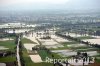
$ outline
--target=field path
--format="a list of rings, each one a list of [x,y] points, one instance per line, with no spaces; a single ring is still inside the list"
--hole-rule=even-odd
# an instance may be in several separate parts
[[[17,50],[17,58],[18,66],[21,66],[21,64],[19,52],[19,47],[20,37],[20,35],[18,39]]]

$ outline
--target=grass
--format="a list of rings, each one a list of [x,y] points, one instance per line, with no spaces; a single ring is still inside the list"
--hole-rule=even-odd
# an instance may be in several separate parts
[[[100,63],[100,59],[95,59],[97,60],[95,61]]]
[[[51,63],[42,62],[42,63],[34,63],[34,62],[32,62],[31,58],[29,56],[26,49],[25,48],[23,49],[23,58],[25,62],[25,66],[53,66],[53,64]],[[63,50],[63,49],[72,49],[72,50],[76,50],[76,49],[86,49],[89,48],[88,46],[87,47],[77,47],[77,48],[74,47],[68,48],[68,46],[67,45],[69,45],[69,44],[80,44],[78,42],[72,41],[72,42],[63,42],[63,43],[60,43],[64,45],[64,47],[58,48],[57,49],[54,49],[52,48],[50,50]],[[43,61],[45,61],[46,57],[52,58],[51,54],[48,54],[46,50],[40,50],[38,52]],[[24,43],[35,43],[36,44],[35,42],[33,42],[30,40],[25,38],[22,38],[22,42],[24,44]],[[59,58],[62,59],[62,58],[66,58],[59,55],[58,55],[58,53],[52,53],[54,56],[55,59],[59,59]],[[100,61],[98,58],[96,62],[98,61],[99,62]],[[94,50],[93,48],[92,50]],[[83,39],[83,38],[82,38]],[[96,49],[95,49],[96,50]],[[87,50],[86,50],[87,51]],[[66,57],[67,58],[67,57]]]
[[[23,48],[22,53],[24,54],[22,56],[23,56],[24,62],[25,63],[25,66],[53,66],[53,64],[50,63],[45,63],[44,61],[43,63],[35,63],[31,59],[28,54],[27,51],[25,48]],[[45,51],[41,51],[44,52],[46,56],[46,54]],[[43,58],[45,58],[43,57]],[[43,54],[43,53],[42,53]],[[42,56],[43,56],[43,55]]]
[[[52,48],[49,49],[52,50],[60,50],[71,49],[73,47],[69,47],[66,45],[75,44],[80,44],[77,42],[73,41],[71,42],[63,42],[61,43],[64,47]]]
[[[16,49],[14,48],[16,47],[15,40],[9,40],[5,41],[0,41],[0,46],[3,46],[10,49],[4,50],[2,51],[10,51],[15,52]],[[16,57],[14,56],[10,56],[12,55],[5,57],[0,57],[0,62],[12,62],[16,61]],[[15,39],[15,37],[11,37],[9,38]]]
[[[66,45],[73,44],[77,44],[79,42],[75,42],[74,41],[70,42],[63,42],[61,43],[64,47],[52,48],[49,49],[51,50],[60,50],[71,49]]]
[[[28,54],[26,49],[24,48],[23,47],[22,53],[24,54],[22,55],[25,63],[25,66],[33,66],[33,61],[32,63],[31,59]]]
[[[23,45],[22,51],[22,55],[25,65],[26,66],[33,66],[33,64],[34,64],[29,56],[25,47]],[[36,43],[26,38],[21,38],[22,44],[29,43],[35,43],[36,45]]]
[[[65,45],[70,44],[77,44],[78,42],[73,41],[71,42],[62,42],[61,44]]]
[[[31,43],[36,44],[36,43],[26,38],[22,38],[21,40],[23,44],[27,43]]]
[[[81,49],[79,50],[83,49],[87,49],[91,47],[86,46],[84,47],[71,47],[72,51],[73,50]]]
[[[24,61],[25,65],[26,66],[53,66],[53,64],[49,63],[44,63],[46,62],[40,63],[34,63],[29,56],[26,49],[24,47],[23,52],[23,58],[25,62]]]
[[[52,58],[50,57],[52,57],[50,53],[49,55],[46,50],[39,50],[38,52],[42,60],[45,61],[46,57]]]
[[[66,46],[63,47],[54,48],[50,48],[50,50],[62,50],[71,49]]]
[[[93,37],[89,36],[85,36],[81,37],[76,37],[79,39],[93,39]]]
[[[59,53],[51,53],[53,54],[55,59],[59,59],[66,58],[59,55],[57,54]]]
[[[46,50],[39,50],[38,52],[44,62],[46,59],[46,57],[51,58],[52,58],[52,55],[55,56],[53,58],[58,59],[62,59],[63,57],[59,55],[57,54],[59,53],[53,53],[53,52],[50,54],[47,53]],[[64,56],[64,58],[65,58],[65,57]]]
[[[53,64],[51,63],[41,62],[43,63],[34,63],[33,66],[53,66]]]
[[[15,51],[15,49],[14,49],[16,46],[15,42],[13,41],[15,40],[10,40],[6,41],[0,41],[0,46],[3,46],[10,49],[7,49],[7,51]]]
[[[100,53],[97,54],[99,55],[92,56],[96,58],[96,60],[95,61],[100,63]]]
[[[0,62],[12,62],[16,61],[16,57],[14,56],[8,56],[6,57],[0,57]]]
[[[73,41],[71,42],[63,42],[61,43],[64,47],[52,48],[49,49],[52,50],[60,50],[71,49],[71,48],[66,45],[75,44],[80,44],[77,42]]]
[[[40,63],[34,63],[29,56],[25,48],[24,47],[23,53],[23,57],[25,62],[25,66],[54,66],[50,63],[44,63],[46,62]]]
[[[51,63],[41,62],[43,63],[34,63],[29,56],[26,49],[24,47],[22,53],[23,53],[23,57],[25,64],[25,66],[53,66],[53,64]],[[46,52],[46,50],[39,50],[38,52],[44,62],[46,59],[46,57],[52,58],[51,55]],[[23,38],[22,41],[23,45],[25,43],[34,43],[29,40],[25,38]],[[60,58],[59,57],[61,56],[56,55],[58,54],[53,53],[54,57]]]
[[[89,51],[98,51],[100,49],[96,48],[89,48],[91,49],[87,48],[87,49],[82,50],[84,49],[76,49],[76,51],[84,52]]]

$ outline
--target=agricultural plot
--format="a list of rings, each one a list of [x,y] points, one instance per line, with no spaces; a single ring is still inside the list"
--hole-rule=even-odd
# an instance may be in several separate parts
[[[24,47],[22,53],[23,51],[23,55],[22,56],[24,60],[25,65],[28,66],[48,66],[46,65],[50,66],[54,64],[48,63],[43,62],[43,59],[41,58],[43,58],[41,54],[41,53],[44,54],[40,51],[36,54],[33,53],[33,51],[30,55],[28,51],[32,51],[32,47],[36,47],[34,46],[39,45],[35,43],[34,45],[34,42],[26,38],[23,38],[22,41],[22,43]],[[26,41],[27,41],[27,42],[26,43]],[[39,54],[38,55],[38,53],[39,53]]]
[[[65,42],[71,42],[69,40],[59,37],[55,35],[51,35],[51,38],[60,43]]]
[[[1,51],[3,49],[7,49],[7,51],[14,51],[16,46],[15,41],[13,40],[6,39],[2,41],[0,41],[0,43]]]
[[[43,39],[39,39],[39,40],[42,44],[43,45],[47,48],[57,48],[62,47],[64,46],[60,44],[52,39],[45,39],[47,40]]]
[[[86,39],[82,41],[88,42],[87,41],[93,44],[99,44],[100,46],[100,39]]]
[[[13,66],[15,66],[14,62],[16,62],[16,57],[15,52],[16,48],[15,50],[16,46],[14,38],[16,38],[14,37],[12,38],[4,38],[0,39],[0,63],[7,63],[12,65],[13,63]]]
[[[56,58],[71,58],[71,56],[73,56],[77,55],[77,52],[86,53],[87,53],[88,56],[94,57],[98,58],[99,57],[100,53],[98,51],[100,50],[97,48],[93,47],[83,44],[82,44],[78,42],[69,40],[53,35],[51,35],[51,39],[41,39],[39,35],[39,37],[36,37],[36,33],[32,38],[32,34],[28,35],[30,36],[24,36],[24,41],[21,42],[25,43],[22,45],[25,47],[23,52],[24,52],[23,58],[27,58],[25,59],[24,59],[26,63],[25,62],[26,66],[30,65],[30,66],[34,65],[38,65],[36,66],[41,65],[41,66],[44,65],[44,66],[48,63],[45,63],[46,59],[46,57],[58,59]],[[46,51],[48,50],[37,50],[36,54],[35,55],[33,51],[32,53],[32,47],[36,47],[37,45],[44,46],[50,50],[51,52],[51,54]],[[82,36],[79,35],[77,38],[82,40],[89,39],[94,39],[93,37],[87,36],[86,37]],[[75,63],[69,63],[72,65],[77,65],[77,63],[74,61],[76,60],[73,60]],[[82,65],[83,62],[79,63],[78,62],[78,65]],[[85,65],[88,65],[88,63],[85,63]],[[81,60],[83,59],[79,60],[77,61],[83,61]],[[31,63],[29,64],[28,62],[30,61]],[[54,57],[51,56],[53,55]],[[98,59],[96,60],[99,61]],[[95,62],[90,62],[93,63]],[[53,64],[48,64],[51,65]],[[31,50],[31,54],[30,52]],[[74,36],[75,38],[75,35]]]

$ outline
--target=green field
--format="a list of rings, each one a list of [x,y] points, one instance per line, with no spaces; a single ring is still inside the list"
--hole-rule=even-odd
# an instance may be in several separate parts
[[[33,62],[32,62],[30,57],[29,56],[25,47],[23,47],[22,50],[22,57],[24,61],[25,66],[33,66]],[[26,38],[21,38],[22,45],[26,43],[35,43],[30,40]]]
[[[79,42],[73,41],[69,42],[62,42],[61,44],[65,45],[72,44],[77,44]]]
[[[38,52],[42,60],[45,61],[46,57],[52,58],[50,57],[52,57],[50,53],[49,55],[46,50],[39,50]]]
[[[9,51],[15,51],[15,49],[16,45],[14,40],[9,40],[7,41],[0,41],[0,46],[5,46],[3,47],[10,48],[6,50]]]
[[[74,50],[82,52],[80,51],[88,51],[99,50],[99,49],[88,46],[83,47],[85,46],[81,47],[69,47],[66,45],[75,44],[79,44],[79,42],[73,41],[71,42],[66,42],[60,43],[65,47],[61,47],[60,49],[60,47],[55,49],[51,48],[49,49],[52,50],[63,50],[67,49],[71,50],[75,51]],[[23,52],[23,56],[24,62],[26,66],[53,66],[53,64],[51,63],[44,63],[46,62],[39,63],[35,63],[31,61],[31,59],[28,54],[26,49],[24,48],[22,52]],[[57,53],[48,54],[46,50],[38,50],[38,52],[42,60],[45,61],[46,59],[46,57],[52,58],[52,55],[55,56],[53,58],[57,59],[60,58],[60,59],[63,58],[71,58],[69,57],[63,57],[61,56]],[[36,44],[36,43],[31,41],[31,40],[24,38],[21,39],[23,44],[26,43],[32,43]],[[91,39],[89,38],[93,39],[90,37],[78,37],[81,39]],[[98,59],[95,61],[99,62],[100,60]],[[88,49],[88,48],[92,48],[93,49]],[[82,49],[86,49],[87,50],[82,50]],[[81,50],[78,50],[79,49]]]
[[[10,49],[2,50],[0,51],[8,51],[15,52],[16,49],[14,48],[16,47],[15,40],[9,40],[5,41],[0,41],[0,46],[3,46]],[[14,55],[12,56],[11,54],[10,56],[2,57],[0,57],[0,62],[12,62],[16,61],[16,56]],[[15,39],[15,37],[12,38]]]
[[[24,61],[24,60],[25,66],[52,66],[53,64],[50,63],[45,63],[44,61],[43,63],[35,63],[31,60],[31,58],[29,57],[29,54],[27,53],[27,50],[25,48],[22,49],[22,53],[24,54],[22,56]],[[24,43],[35,43],[36,44],[36,43],[31,41],[32,40],[26,39],[26,38],[23,38],[21,40],[24,45]],[[46,53],[44,51],[41,51],[45,53],[44,55],[46,55]],[[44,56],[42,55],[42,56]],[[41,53],[41,52],[40,52]],[[42,53],[43,54],[43,53]],[[43,58],[44,58],[44,57]]]
[[[25,65],[26,66],[52,66],[54,64],[48,63],[44,63],[46,62],[40,63],[36,63],[32,62],[32,61],[28,54],[26,49],[24,47],[23,52],[23,57]],[[43,53],[42,52],[42,54],[43,54]],[[44,58],[44,57],[43,56],[43,58]]]
[[[12,62],[16,61],[16,57],[14,56],[8,56],[6,57],[0,57],[0,62]]]
[[[93,39],[95,37],[87,36],[84,36],[80,37],[76,37],[79,39]]]
[[[31,43],[36,44],[36,43],[26,38],[22,38],[21,40],[23,44],[26,43]]]

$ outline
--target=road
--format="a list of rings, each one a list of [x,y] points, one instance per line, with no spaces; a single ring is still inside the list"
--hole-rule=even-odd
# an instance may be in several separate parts
[[[17,58],[18,66],[21,66],[21,64],[19,52],[19,47],[20,37],[20,35],[18,39],[17,50]]]

